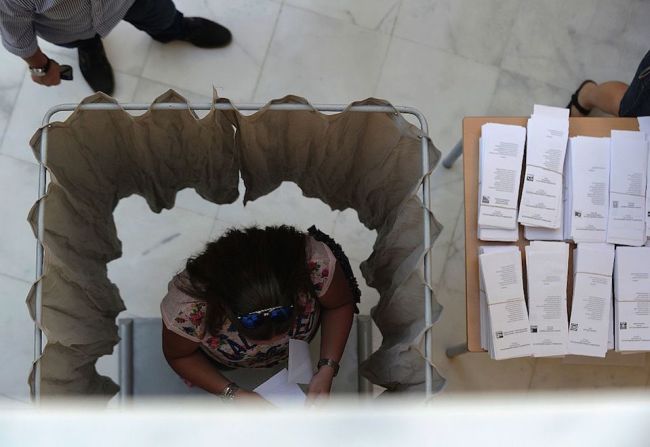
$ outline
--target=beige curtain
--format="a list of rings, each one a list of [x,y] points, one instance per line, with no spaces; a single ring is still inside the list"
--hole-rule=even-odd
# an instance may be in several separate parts
[[[38,209],[44,205],[44,274],[38,281],[42,287],[42,328],[48,340],[40,361],[42,396],[89,394],[112,396],[119,389],[110,379],[96,374],[95,363],[100,356],[110,354],[118,340],[115,318],[125,308],[117,287],[108,280],[106,264],[122,255],[112,213],[120,199],[136,193],[144,197],[154,213],[173,207],[177,191],[191,186],[206,200],[219,204],[233,203],[238,197],[238,179],[240,172],[246,186],[245,201],[255,200],[271,192],[285,180],[299,184],[305,196],[318,198],[334,209],[355,208],[363,225],[378,232],[372,255],[361,266],[366,282],[379,291],[380,301],[371,314],[383,334],[383,346],[364,363],[362,373],[374,383],[393,389],[404,389],[424,381],[424,361],[416,347],[424,327],[424,284],[420,262],[428,249],[423,243],[423,204],[416,191],[422,178],[420,131],[397,113],[361,113],[348,111],[330,116],[314,111],[270,111],[267,107],[248,117],[237,112],[212,110],[201,120],[190,110],[152,110],[136,118],[124,111],[76,111],[64,122],[53,123],[48,130],[47,166],[52,176],[46,196],[33,207],[28,218],[35,232]],[[186,99],[171,90],[155,101],[186,103]],[[85,99],[82,103],[115,102],[107,96],[98,93]],[[439,153],[429,141],[430,171],[439,160]],[[35,284],[28,297],[29,312],[35,317]],[[308,103],[302,98],[288,96],[273,103]],[[41,130],[30,141],[39,159]],[[441,228],[432,215],[431,240],[435,240]],[[390,105],[382,100],[370,99],[355,104]],[[434,321],[442,308],[434,301]],[[445,381],[434,372],[437,385]]]

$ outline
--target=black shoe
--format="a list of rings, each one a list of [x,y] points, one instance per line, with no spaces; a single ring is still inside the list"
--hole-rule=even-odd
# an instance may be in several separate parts
[[[183,21],[184,32],[185,36],[181,40],[186,41],[200,48],[214,48],[223,47],[229,44],[232,40],[232,35],[228,29],[217,23],[201,17],[185,17]]]
[[[81,72],[84,78],[90,86],[95,92],[100,91],[108,95],[112,95],[114,90],[114,77],[112,68],[107,58],[100,37],[89,41],[78,47],[79,64]]]

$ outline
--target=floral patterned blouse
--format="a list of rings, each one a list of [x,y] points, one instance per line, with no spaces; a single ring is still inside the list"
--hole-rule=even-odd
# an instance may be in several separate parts
[[[326,293],[332,280],[336,259],[329,247],[324,243],[308,237],[306,246],[308,265],[317,297],[311,297],[306,294],[300,297],[305,310],[297,316],[296,322],[285,337],[272,344],[254,344],[239,333],[230,320],[226,319],[220,331],[216,334],[211,334],[206,330],[205,321],[206,302],[192,297],[180,291],[174,284],[186,274],[183,272],[173,278],[168,285],[168,292],[161,304],[161,311],[163,322],[168,329],[181,336],[190,340],[201,343],[201,349],[218,363],[230,367],[240,368],[271,367],[287,359],[289,338],[310,341],[318,329],[320,316],[320,305],[318,299]]]

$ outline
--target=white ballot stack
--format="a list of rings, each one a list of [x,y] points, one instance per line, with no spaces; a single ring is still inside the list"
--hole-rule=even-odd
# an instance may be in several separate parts
[[[647,240],[646,233],[646,183],[648,160],[648,142],[644,133],[639,132],[611,130],[609,211],[607,233],[607,243],[636,246],[643,246]]]
[[[559,229],[562,224],[563,198],[563,176],[564,164],[569,128],[569,109],[535,105],[533,114],[528,121],[527,132],[526,166],[521,201],[519,208],[518,222],[525,226],[539,227],[557,231],[554,234],[559,235]]]
[[[479,248],[479,302],[481,346],[496,360],[527,356],[540,357],[574,355],[605,357],[608,350],[623,352],[650,352],[650,171],[650,117],[638,117],[640,131],[612,130],[609,137],[569,136],[569,109],[536,105],[526,127],[488,123],[482,126],[479,142],[478,203],[478,240],[508,243],[519,241],[519,223],[529,244],[525,247],[524,266],[518,245],[484,245]],[[567,286],[571,281],[571,310],[567,309]],[[570,242],[574,243],[572,270],[569,265]],[[526,272],[525,294],[523,276]]]
[[[611,325],[612,277],[615,252],[614,246],[609,244],[587,243],[580,243],[574,251],[574,278],[571,315],[569,324],[568,353],[578,355],[605,357],[608,347],[608,342]]]
[[[615,319],[614,329],[615,333],[615,346],[617,351],[650,351],[650,247],[617,247],[614,273]]]
[[[512,233],[496,232],[498,239],[492,240],[504,240],[517,230],[517,207],[526,133],[525,127],[489,123],[482,126],[480,143],[479,182],[479,200],[478,217],[479,237],[490,237],[488,233],[492,230],[508,230]]]
[[[519,236],[519,232],[518,228],[510,229],[506,229],[490,227],[482,227],[478,224],[477,229],[477,236],[479,240],[489,241],[512,242],[517,241]],[[479,137],[479,179],[478,190],[480,193],[482,185],[481,176],[482,160],[484,152],[483,145],[483,139]],[[481,205],[481,196],[479,192],[478,197],[478,208],[480,211]]]
[[[525,248],[526,254],[528,302],[532,349],[532,353],[534,357],[553,356],[562,356],[567,354],[568,335],[567,290],[569,251],[569,244],[562,242],[550,242],[534,241]]]
[[[610,138],[601,138],[578,136],[570,139],[566,157],[565,174],[566,195],[565,206],[565,238],[577,243],[586,242],[606,242],[609,205],[610,157]]]
[[[480,270],[485,294],[490,333],[488,344],[491,357],[498,360],[531,355],[530,327],[524,295],[521,257],[520,250],[515,246],[504,250],[492,251],[486,247],[482,247],[479,257]]]

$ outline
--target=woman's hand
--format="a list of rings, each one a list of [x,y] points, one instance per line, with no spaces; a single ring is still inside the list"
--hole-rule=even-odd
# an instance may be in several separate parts
[[[325,399],[329,397],[334,375],[334,369],[328,366],[322,366],[312,378],[308,387],[307,404],[313,404],[316,400]]]

